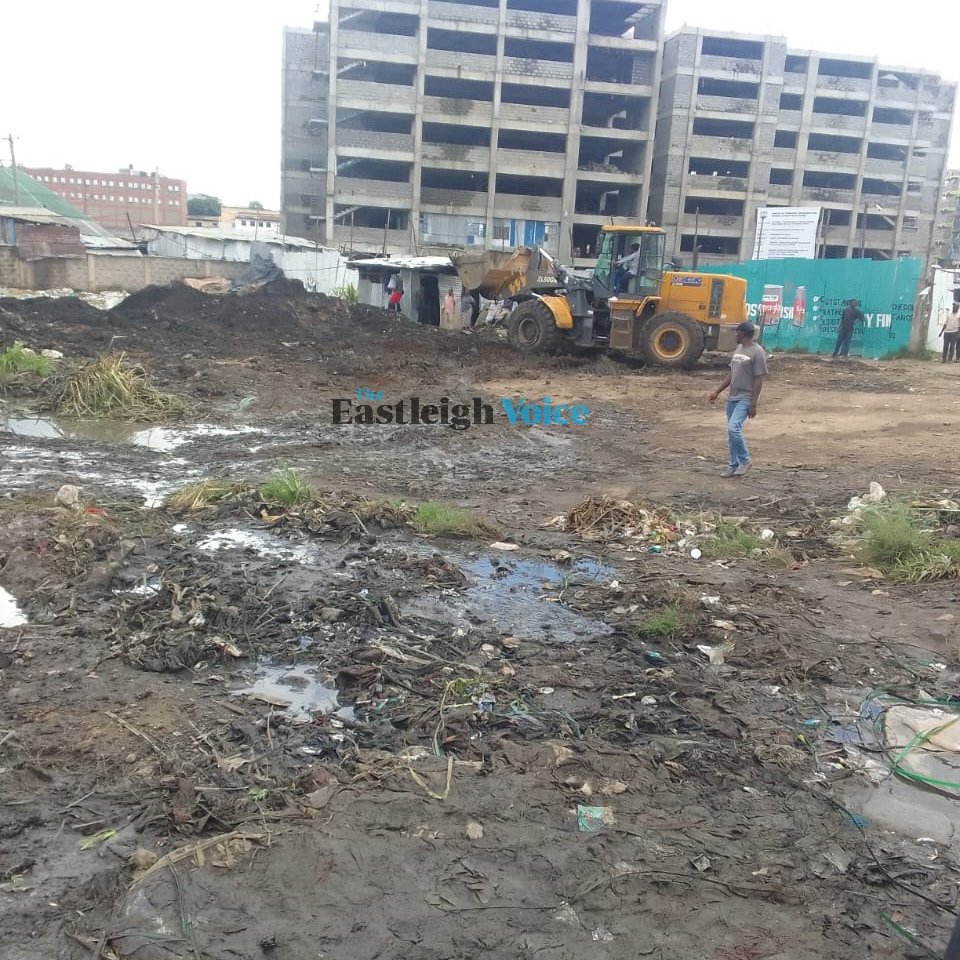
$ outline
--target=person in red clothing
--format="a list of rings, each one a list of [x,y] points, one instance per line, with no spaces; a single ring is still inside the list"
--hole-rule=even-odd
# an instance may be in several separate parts
[[[395,312],[400,313],[400,306],[403,295],[403,291],[399,289],[394,289],[390,295],[388,303],[388,309]]]

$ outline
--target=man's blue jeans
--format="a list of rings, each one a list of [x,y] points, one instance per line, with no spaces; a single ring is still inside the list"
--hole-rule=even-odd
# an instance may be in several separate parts
[[[726,409],[729,449],[729,464],[731,468],[750,463],[750,458],[743,434],[743,425],[747,419],[751,403],[750,398],[740,400],[728,400]]]

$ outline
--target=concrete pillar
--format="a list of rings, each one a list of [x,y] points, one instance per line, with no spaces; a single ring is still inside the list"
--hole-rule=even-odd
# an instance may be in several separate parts
[[[505,37],[507,10],[507,0],[500,0],[498,18],[496,64],[493,97],[493,112],[490,143],[490,159],[488,181],[488,196],[484,247],[489,248],[493,234],[495,218],[494,214],[496,198],[497,160],[501,109]]]
[[[578,0],[577,15],[577,29],[574,46],[573,79],[568,119],[566,154],[562,200],[559,245],[559,260],[569,263],[572,259],[572,231],[575,213],[580,141],[582,125],[584,96],[583,91],[585,82],[589,39],[590,0]]]
[[[329,43],[330,57],[329,70],[327,132],[327,158],[325,216],[324,227],[322,233],[325,245],[334,246],[336,173],[337,167],[337,109],[338,63],[337,59],[340,0],[330,0],[329,25]]]
[[[413,123],[413,137],[412,198],[410,214],[410,231],[418,246],[421,241],[419,230],[421,203],[422,156],[424,97],[426,69],[429,5],[427,0],[420,0],[418,31],[418,41],[419,47],[417,73],[415,77],[416,99],[415,113]]]

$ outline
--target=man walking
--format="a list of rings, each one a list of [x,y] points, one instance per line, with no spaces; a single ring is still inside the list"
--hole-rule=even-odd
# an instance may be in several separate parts
[[[946,363],[952,360],[960,363],[960,302],[954,302],[951,312],[945,318],[941,327],[940,333],[943,338],[942,362]]]
[[[865,321],[865,316],[859,309],[858,300],[851,298],[842,312],[838,330],[838,335],[832,357],[847,356],[856,321]]]
[[[751,460],[743,435],[743,428],[745,420],[755,418],[763,380],[768,372],[765,351],[753,340],[756,330],[751,322],[743,322],[736,329],[737,347],[731,358],[730,372],[722,383],[707,399],[714,405],[722,392],[730,388],[726,410],[729,451],[729,464],[720,474],[724,477],[743,476],[750,470]]]

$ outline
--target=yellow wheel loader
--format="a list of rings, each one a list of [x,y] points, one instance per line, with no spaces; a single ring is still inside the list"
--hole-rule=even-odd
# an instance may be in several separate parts
[[[648,364],[672,368],[690,368],[706,349],[729,349],[735,341],[734,327],[746,319],[746,280],[724,275],[664,269],[665,232],[656,227],[632,225],[606,225],[601,228],[595,270],[590,280],[575,277],[544,251],[525,248],[504,252],[462,253],[452,258],[464,287],[487,298],[515,304],[509,319],[509,339],[519,350],[531,353],[556,353],[570,346],[618,351],[639,356]]]

